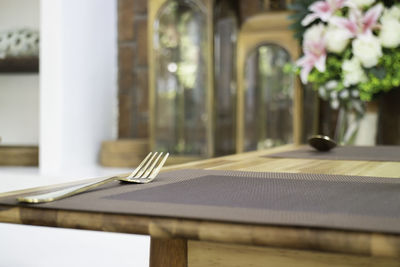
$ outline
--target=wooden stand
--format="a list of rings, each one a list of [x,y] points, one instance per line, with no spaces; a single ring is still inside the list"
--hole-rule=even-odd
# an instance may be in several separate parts
[[[103,141],[100,154],[100,161],[101,165],[109,167],[133,167],[140,163],[149,152],[149,143],[147,139],[121,139],[113,141]]]
[[[8,58],[0,59],[0,72],[3,73],[35,73],[39,72],[39,58],[37,57],[12,57]]]
[[[39,159],[39,148],[36,146],[0,146],[0,166],[38,166]]]

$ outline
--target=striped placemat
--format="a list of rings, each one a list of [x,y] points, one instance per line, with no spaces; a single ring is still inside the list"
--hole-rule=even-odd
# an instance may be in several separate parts
[[[392,161],[396,162],[400,161],[400,146],[341,146],[333,149],[329,151],[324,152],[318,151],[310,147],[305,147],[289,151],[282,152],[271,154],[265,155],[265,157],[282,158],[304,158],[315,159],[338,160],[348,160],[371,161]]]
[[[40,204],[23,204],[34,207],[83,211],[169,217],[256,224],[312,227],[364,231],[400,233],[400,179],[372,177],[312,174],[226,171],[202,170],[182,170],[162,173],[153,183],[143,185],[114,183],[83,194],[50,203]],[[14,196],[0,199],[0,204],[18,205]]]

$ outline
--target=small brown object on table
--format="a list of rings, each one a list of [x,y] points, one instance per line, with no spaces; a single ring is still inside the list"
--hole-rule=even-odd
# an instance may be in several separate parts
[[[396,234],[368,231],[360,231],[307,227],[260,224],[236,223],[228,221],[215,221],[204,219],[190,219],[178,217],[147,216],[135,214],[121,214],[105,212],[87,212],[62,209],[52,209],[26,205],[0,205],[0,222],[104,231],[150,235],[151,239],[150,266],[231,266],[380,266],[400,266],[400,236]],[[242,171],[328,174],[400,178],[400,162],[374,161],[326,160],[293,158],[273,158],[265,157],[266,154],[294,150],[295,146],[285,146],[264,151],[250,152],[167,167],[162,171],[193,169]],[[46,188],[37,188],[17,192],[3,193],[0,197],[5,197],[17,194],[33,193]]]

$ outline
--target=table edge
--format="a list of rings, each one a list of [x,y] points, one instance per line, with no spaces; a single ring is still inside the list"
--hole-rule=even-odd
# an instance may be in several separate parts
[[[62,210],[46,209],[34,207],[12,206],[0,205],[0,222],[30,225],[102,231],[146,235],[157,238],[181,238],[191,240],[258,246],[337,253],[366,256],[400,258],[400,235],[383,233],[367,232],[360,232],[344,230],[325,229],[298,227],[248,224],[177,218],[156,217],[148,216]]]

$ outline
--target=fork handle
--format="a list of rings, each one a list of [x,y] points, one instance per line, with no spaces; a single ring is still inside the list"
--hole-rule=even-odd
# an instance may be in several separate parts
[[[27,196],[19,197],[17,198],[18,202],[33,203],[41,203],[50,202],[71,196],[84,192],[105,184],[120,179],[116,175],[102,180],[79,185],[70,187],[63,189],[42,194]]]

